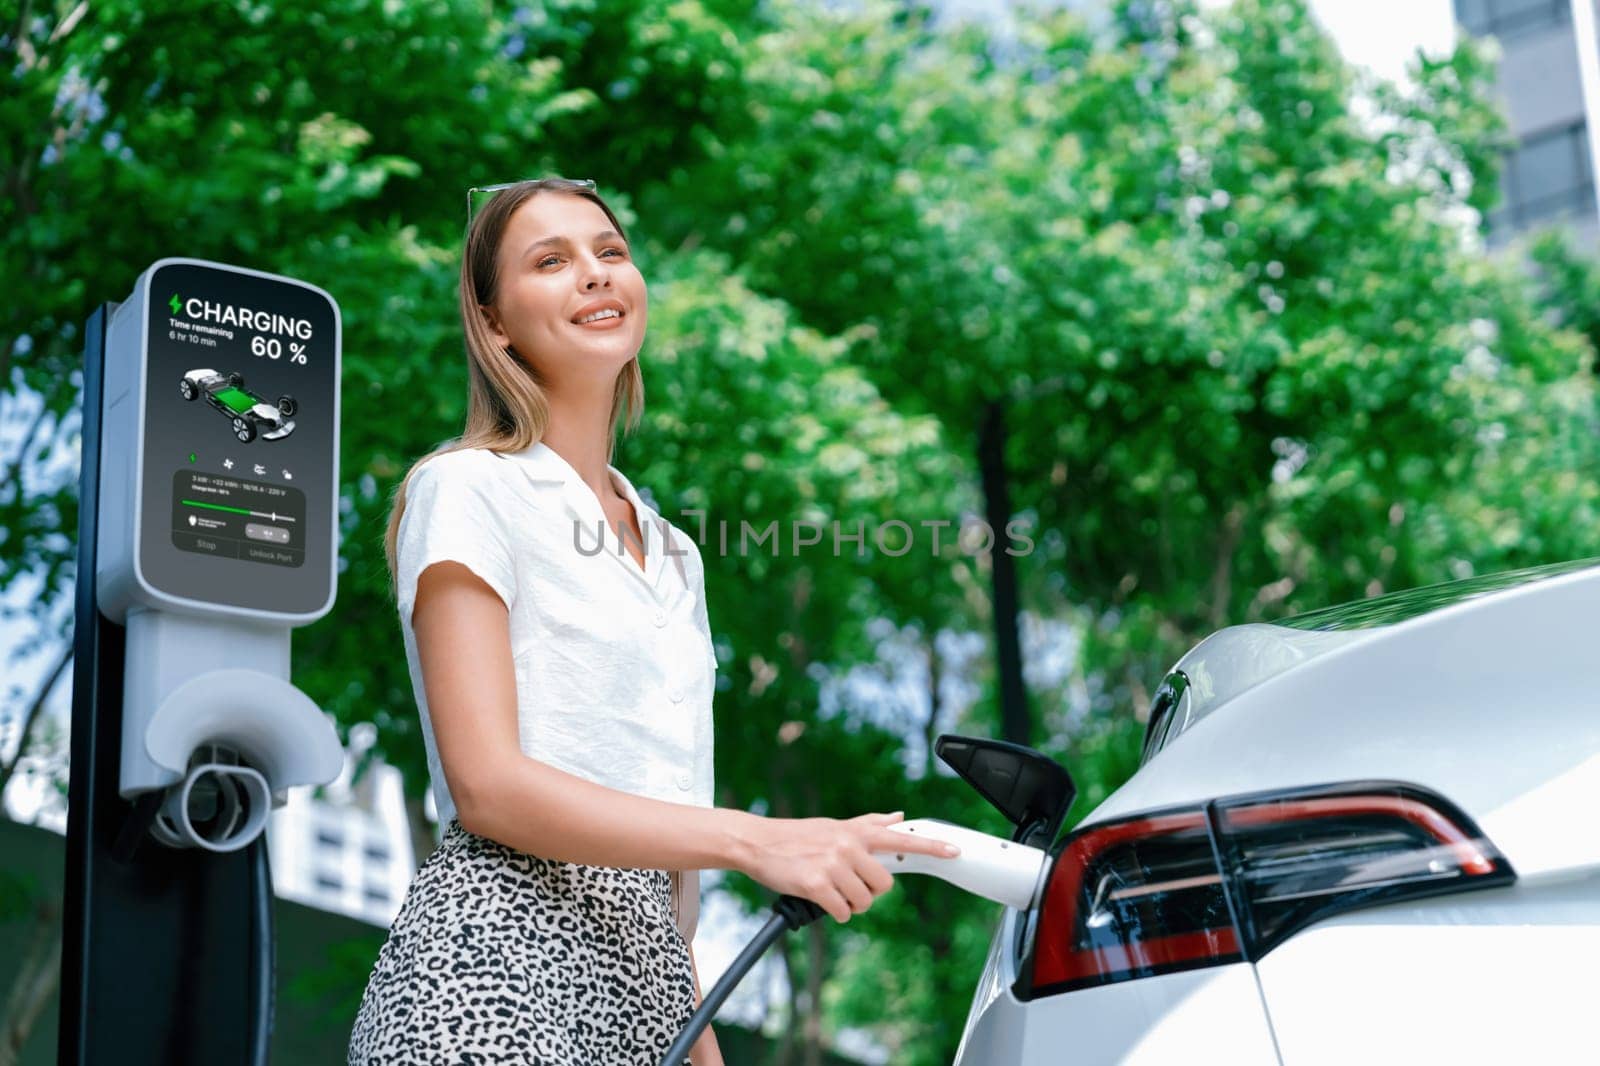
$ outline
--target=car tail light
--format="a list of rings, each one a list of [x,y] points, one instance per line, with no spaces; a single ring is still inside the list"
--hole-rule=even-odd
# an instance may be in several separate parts
[[[1240,947],[1219,871],[1204,810],[1193,810],[1097,826],[1070,837],[1055,861],[1047,884],[1035,937],[1034,986],[1079,987],[1241,958]]]
[[[1515,878],[1510,866],[1461,811],[1435,793],[1387,781],[1231,798],[1188,809],[1162,812],[1086,828],[1061,842],[1024,946],[1016,995],[1021,999],[1192,968],[1257,959],[1298,930],[1338,912],[1417,896],[1505,885]]]

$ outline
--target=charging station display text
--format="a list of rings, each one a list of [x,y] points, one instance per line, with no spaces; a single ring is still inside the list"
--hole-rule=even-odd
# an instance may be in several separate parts
[[[285,279],[182,262],[160,265],[150,280],[146,344],[140,567],[145,581],[167,594],[256,610],[295,613],[319,610],[331,595],[338,326],[336,308],[321,290]]]

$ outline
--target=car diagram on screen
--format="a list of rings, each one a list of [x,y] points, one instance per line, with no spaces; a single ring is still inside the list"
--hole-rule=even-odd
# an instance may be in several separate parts
[[[188,370],[179,386],[184,400],[193,401],[203,396],[210,405],[230,419],[234,435],[241,442],[248,443],[259,437],[264,440],[277,440],[287,437],[295,427],[293,417],[297,410],[297,403],[293,397],[286,395],[279,396],[275,405],[267,403],[263,398],[245,388],[243,375],[236,372],[221,373],[208,368]]]

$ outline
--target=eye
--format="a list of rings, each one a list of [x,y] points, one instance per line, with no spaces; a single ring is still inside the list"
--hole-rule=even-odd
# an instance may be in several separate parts
[[[609,248],[605,251],[612,252],[616,252],[620,256],[625,256],[625,251],[619,248],[612,247],[614,248]]]
[[[535,266],[542,267],[547,263],[558,259],[560,257],[553,255],[549,255],[538,261]]]

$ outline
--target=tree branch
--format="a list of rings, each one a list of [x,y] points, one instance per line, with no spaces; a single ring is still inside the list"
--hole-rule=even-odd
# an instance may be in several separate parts
[[[38,431],[50,409],[47,400],[41,395],[41,407],[25,434],[20,448],[15,460],[0,477],[0,491],[18,479],[30,448],[32,447]],[[19,483],[18,488],[18,499],[21,503],[21,488]],[[0,366],[4,365],[5,360],[0,356]]]
[[[59,905],[48,897],[40,900],[35,910],[34,933],[6,1000],[4,1014],[0,1016],[0,1066],[16,1066],[20,1061],[21,1052],[36,1022],[60,980],[62,946]]]
[[[0,813],[4,810],[3,801],[5,790],[21,759],[26,752],[31,731],[49,696],[65,668],[73,660],[74,646],[69,640],[65,646],[60,657],[33,700],[25,714],[17,749],[12,758],[0,766]]]

